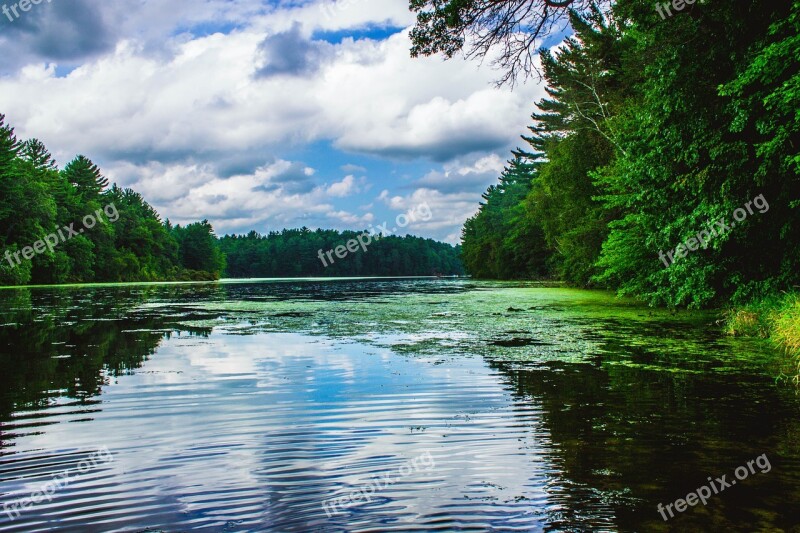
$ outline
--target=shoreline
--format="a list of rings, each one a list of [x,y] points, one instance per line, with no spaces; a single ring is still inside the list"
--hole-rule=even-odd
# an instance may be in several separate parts
[[[134,281],[112,282],[75,283],[53,284],[43,284],[0,286],[0,290],[56,288],[101,287],[148,286],[205,284],[227,284],[271,281],[276,282],[309,281],[363,280],[417,279],[471,279],[468,276],[355,276],[353,277],[296,277],[290,278],[286,277],[276,278],[221,278],[213,280],[169,281]]]
[[[732,336],[755,337],[767,339],[779,350],[786,354],[795,366],[795,382],[800,383],[800,292],[792,292],[777,296],[767,297],[743,306],[732,307],[725,311],[724,329],[725,333]]]

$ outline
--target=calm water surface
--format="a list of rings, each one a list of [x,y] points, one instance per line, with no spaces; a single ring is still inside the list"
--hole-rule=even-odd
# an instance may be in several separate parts
[[[483,283],[460,280],[311,280],[182,285],[139,285],[0,290],[0,505],[0,531],[660,531],[800,531],[800,400],[793,385],[775,378],[784,368],[761,341],[725,338],[713,324],[716,316],[653,310],[600,293],[515,283]],[[671,503],[715,478],[726,475],[765,453],[771,466],[665,523],[655,506]],[[42,489],[53,493],[15,513],[12,505]]]

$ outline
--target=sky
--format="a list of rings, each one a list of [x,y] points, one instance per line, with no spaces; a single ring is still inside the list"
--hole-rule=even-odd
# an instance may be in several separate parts
[[[477,211],[483,191],[496,181],[513,148],[520,146],[536,102],[545,94],[535,80],[512,88],[493,85],[500,74],[489,65],[462,59],[410,58],[408,33],[415,20],[406,0],[189,0],[44,0],[23,12],[12,0],[0,0],[7,8],[0,15],[0,109],[21,139],[36,137],[46,144],[62,167],[80,153],[92,159],[110,181],[137,191],[167,219],[182,224],[208,218],[219,235],[304,227],[363,230],[385,224],[391,229],[398,214],[428,206],[432,215],[428,221],[418,218],[400,231],[457,244],[463,222]]]

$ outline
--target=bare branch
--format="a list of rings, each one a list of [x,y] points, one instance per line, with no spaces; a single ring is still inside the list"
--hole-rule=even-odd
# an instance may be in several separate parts
[[[566,28],[569,22],[569,13],[573,10],[580,14],[586,12],[597,3],[608,3],[606,0],[410,0],[410,7],[417,15],[417,22],[411,33],[413,56],[443,53],[448,59],[460,52],[470,59],[490,59],[493,66],[502,72],[498,85],[509,84],[514,85],[520,76],[526,79],[532,75],[542,76],[536,67],[537,49],[546,37]]]

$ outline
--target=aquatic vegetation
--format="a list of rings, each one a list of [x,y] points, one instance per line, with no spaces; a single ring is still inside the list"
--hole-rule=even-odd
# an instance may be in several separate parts
[[[32,524],[50,512],[87,525],[102,521],[106,529],[127,517],[117,508],[98,508],[98,488],[114,490],[126,512],[142,512],[136,526],[173,530],[238,521],[235,529],[257,530],[264,519],[280,531],[302,530],[312,520],[325,520],[344,531],[353,520],[372,521],[383,531],[407,531],[411,521],[434,520],[446,529],[502,529],[513,521],[517,530],[651,531],[661,520],[654,505],[685,495],[686,471],[715,473],[740,463],[743,450],[753,457],[768,451],[785,465],[797,465],[797,398],[792,389],[774,384],[772,364],[777,352],[768,340],[723,335],[712,313],[656,310],[602,291],[588,291],[524,282],[478,282],[463,280],[276,280],[206,284],[57,287],[0,291],[0,325],[0,454],[13,449],[0,473],[4,492],[23,491],[17,474],[43,473],[42,459],[60,468],[76,448],[107,445],[124,470],[110,470],[67,495],[58,509],[32,509],[18,519]],[[797,470],[776,471],[728,494],[701,515],[687,513],[673,518],[680,530],[783,529],[792,518],[780,510],[797,492]],[[373,501],[326,516],[323,503],[359,490],[373,476],[393,471],[429,449],[438,467],[429,475],[412,475],[373,496]],[[730,517],[729,507],[753,509],[749,515]],[[159,483],[157,496],[140,489]]]
[[[612,293],[549,286],[533,282],[485,282],[430,280],[415,282],[416,291],[401,289],[401,283],[386,291],[375,290],[378,282],[353,281],[341,282],[304,282],[303,286],[316,288],[293,296],[297,282],[274,283],[256,297],[248,295],[247,285],[222,283],[203,300],[148,304],[139,308],[143,313],[158,304],[160,313],[184,327],[211,328],[231,334],[246,335],[261,332],[297,332],[369,344],[414,357],[434,357],[441,359],[466,356],[538,366],[553,361],[584,363],[599,361],[604,365],[627,365],[667,372],[737,372],[744,368],[772,367],[777,354],[765,340],[727,337],[714,322],[714,312],[655,310],[633,300],[616,298]],[[330,298],[333,287],[351,298]],[[772,368],[773,375],[781,372]]]

